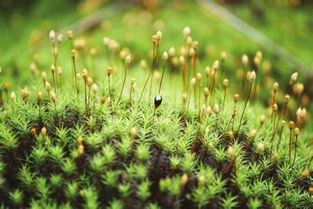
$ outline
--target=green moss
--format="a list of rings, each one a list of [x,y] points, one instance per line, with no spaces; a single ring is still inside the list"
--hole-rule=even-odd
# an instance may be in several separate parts
[[[99,61],[84,79],[79,76],[78,81],[80,93],[73,89],[73,75],[70,70],[65,70],[59,85],[46,89],[39,74],[33,75],[28,89],[15,89],[17,97],[11,96],[2,85],[3,92],[0,123],[0,203],[5,207],[58,208],[232,208],[309,208],[313,201],[312,195],[307,191],[313,184],[312,174],[303,175],[302,170],[309,166],[310,154],[310,130],[305,128],[306,123],[295,119],[295,107],[289,107],[286,119],[295,120],[302,132],[298,136],[292,127],[292,149],[289,148],[289,128],[283,129],[281,145],[277,148],[279,132],[275,132],[276,123],[262,103],[270,94],[272,83],[266,84],[251,77],[244,79],[245,88],[241,88],[241,82],[229,70],[227,74],[232,78],[225,98],[222,83],[225,74],[220,75],[225,66],[216,67],[217,78],[197,75],[196,83],[188,92],[188,104],[181,102],[181,95],[183,90],[179,65],[175,66],[175,72],[171,73],[166,64],[166,71],[161,93],[163,100],[158,109],[153,103],[154,94],[158,91],[159,79],[154,77],[150,95],[147,89],[142,100],[138,103],[142,88],[149,72],[138,68],[139,57],[131,63],[122,99],[118,102],[124,73],[124,62],[116,57],[110,62],[105,57],[105,52],[100,50]],[[108,66],[108,61],[114,68],[109,96],[107,74],[103,69]],[[280,113],[283,107],[282,91],[277,99],[279,110],[276,117],[282,120]],[[253,91],[249,100],[249,85],[263,88],[260,96]],[[137,77],[136,86],[130,99],[130,77]],[[85,87],[87,77],[93,79],[98,88]],[[210,87],[210,94],[207,102],[202,92],[204,87]],[[66,54],[60,61],[70,65],[70,54]],[[239,91],[242,96],[236,103],[232,94]],[[194,73],[203,72],[204,64],[199,64]],[[259,119],[262,114],[268,116],[264,123],[260,123]],[[79,50],[77,62],[81,61],[83,55]],[[201,62],[212,63],[199,55]],[[192,76],[191,68],[187,68],[189,72],[188,83]],[[51,72],[45,82],[52,82]],[[291,91],[292,101],[296,104],[296,99]],[[83,63],[77,70],[82,74]],[[232,118],[235,108],[237,115]],[[61,43],[60,47],[69,48]],[[160,73],[158,64],[156,70]],[[307,169],[312,170],[312,165]]]

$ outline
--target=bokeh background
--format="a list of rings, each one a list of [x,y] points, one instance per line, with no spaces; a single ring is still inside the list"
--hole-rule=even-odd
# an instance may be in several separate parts
[[[261,71],[271,80],[278,80],[284,88],[287,84],[292,72],[298,71],[300,75],[300,80],[305,83],[305,95],[309,98],[313,96],[312,75],[313,62],[312,57],[313,35],[313,2],[309,0],[204,0],[191,1],[175,0],[170,1],[162,0],[55,0],[48,1],[38,0],[1,0],[0,5],[0,52],[1,80],[7,80],[14,86],[23,86],[29,84],[30,72],[30,66],[36,57],[40,57],[40,70],[48,70],[51,63],[51,55],[48,34],[51,29],[64,32],[68,29],[74,30],[76,39],[84,38],[88,41],[87,48],[96,48],[100,53],[103,49],[102,38],[106,36],[111,37],[118,41],[121,46],[129,48],[137,59],[147,57],[151,48],[151,35],[158,30],[163,31],[162,49],[165,50],[172,46],[177,47],[183,43],[182,37],[182,29],[186,26],[190,26],[193,39],[199,41],[199,53],[200,59],[204,60],[199,67],[203,67],[219,58],[222,51],[227,52],[228,59],[225,65],[229,77],[240,77],[240,65],[242,53],[252,58],[258,49],[263,52],[264,58]],[[260,37],[248,34],[252,30],[266,38],[271,44],[260,42]],[[68,57],[64,56],[64,68],[70,68]],[[249,27],[236,28],[237,20]],[[64,46],[60,53],[69,54],[69,48]],[[272,84],[269,80],[268,86]]]

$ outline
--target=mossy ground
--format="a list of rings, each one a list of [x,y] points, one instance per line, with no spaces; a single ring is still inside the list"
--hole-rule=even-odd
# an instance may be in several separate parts
[[[122,100],[118,102],[123,74],[123,67],[112,73],[110,99],[108,99],[108,78],[105,72],[100,77],[95,76],[99,89],[83,89],[84,79],[78,78],[79,95],[75,90],[70,73],[64,75],[61,85],[52,86],[52,90],[46,92],[40,76],[34,73],[33,86],[18,92],[16,98],[3,91],[1,122],[1,200],[3,207],[62,208],[96,208],[100,207],[121,208],[261,208],[269,207],[282,208],[309,208],[312,204],[313,200],[308,190],[313,183],[311,174],[303,176],[302,172],[308,166],[310,158],[310,133],[302,130],[297,142],[295,164],[292,163],[294,157],[295,135],[292,134],[292,154],[289,158],[289,128],[283,130],[281,145],[276,149],[279,134],[275,134],[272,142],[274,123],[267,110],[255,101],[249,102],[240,127],[239,120],[249,88],[247,85],[237,106],[238,116],[231,120],[234,106],[232,93],[236,88],[228,90],[224,107],[224,93],[220,76],[216,81],[215,94],[211,93],[208,105],[213,108],[199,111],[198,94],[203,99],[202,88],[211,82],[210,77],[195,85],[195,95],[190,90],[189,97],[191,101],[189,105],[181,102],[182,85],[179,74],[170,75],[167,64],[164,84],[162,88],[163,103],[156,111],[152,102],[160,77],[153,78],[152,95],[147,91],[139,104],[138,99],[147,73],[133,64],[130,76],[142,76],[131,98],[128,78]],[[263,125],[259,119],[262,114],[268,116]],[[123,61],[116,59],[113,66],[122,66]],[[256,130],[256,135],[251,135],[251,130]],[[88,106],[87,110],[85,94],[87,94]],[[290,112],[289,116],[293,118],[294,113]],[[47,80],[53,81],[50,75]],[[40,90],[42,95],[38,96]],[[56,92],[56,96],[51,91]]]
[[[215,25],[216,19],[201,13],[221,33],[229,35],[227,40],[223,36],[207,38],[211,31],[203,32],[206,22],[199,27],[192,28],[192,38],[200,41],[194,71],[191,57],[179,49],[182,45],[189,49],[180,34],[186,24],[195,25],[195,20],[191,18],[186,22],[178,21],[185,16],[189,17],[202,10],[190,3],[187,7],[182,6],[174,16],[171,9],[165,9],[151,16],[149,12],[134,8],[122,18],[116,17],[104,22],[101,30],[90,31],[79,36],[74,35],[73,41],[76,55],[77,88],[74,81],[71,43],[64,34],[63,41],[58,44],[58,59],[56,63],[51,54],[51,44],[47,40],[42,47],[35,47],[36,56],[32,59],[32,73],[24,71],[19,78],[10,77],[15,74],[5,70],[1,91],[0,138],[0,204],[2,208],[193,208],[311,208],[313,204],[313,177],[311,173],[313,165],[309,163],[312,158],[312,129],[308,111],[311,106],[307,101],[307,92],[302,90],[298,97],[300,83],[294,81],[290,84],[289,75],[279,79],[280,87],[273,103],[273,74],[269,73],[267,62],[273,58],[256,52],[257,46],[248,42],[240,35],[220,24]],[[141,100],[141,93],[151,69],[152,57],[151,34],[164,22],[163,32],[158,61],[152,79],[153,84],[150,92],[150,79]],[[161,91],[162,104],[155,109],[154,101],[162,75],[162,52],[174,46],[177,52],[167,60]],[[112,38],[119,40],[120,47],[118,53],[112,53],[102,44],[103,31]],[[186,92],[182,80],[182,63],[174,61],[185,56],[188,75]],[[125,53],[131,56],[124,89],[120,100],[125,70]],[[250,61],[246,67],[241,62],[243,53],[248,54]],[[54,61],[63,71],[47,70]],[[250,70],[256,70],[256,81],[246,76]],[[28,66],[29,59],[22,56],[21,67]],[[109,87],[108,66],[113,66]],[[219,56],[223,50],[228,52],[225,60]],[[289,94],[291,98],[285,107],[285,94]],[[225,94],[225,78],[230,78]],[[239,92],[239,101],[235,102],[233,96]],[[205,87],[209,88],[208,99],[205,95]],[[287,124],[281,129],[281,123],[284,118]],[[123,27],[114,27],[122,20]],[[273,114],[274,103],[279,109]],[[259,60],[258,65],[253,61],[256,56]],[[281,64],[273,63],[273,70]],[[212,63],[219,59],[219,66]],[[303,76],[299,74],[299,81],[303,80]],[[181,98],[187,94],[187,101]],[[194,76],[195,83],[189,81]],[[141,63],[146,60],[146,67]],[[163,17],[172,16],[159,21]],[[243,46],[239,51],[237,46]]]

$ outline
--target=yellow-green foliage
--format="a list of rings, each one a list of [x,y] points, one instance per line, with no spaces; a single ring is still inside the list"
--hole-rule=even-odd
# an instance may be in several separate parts
[[[275,84],[273,89],[266,88],[269,84],[264,82],[267,77],[259,69],[263,56],[261,52],[250,58],[253,62],[243,59],[243,75],[238,81],[230,69],[226,52],[222,53],[221,58],[204,69],[205,57],[197,54],[199,45],[191,39],[190,29],[184,28],[185,43],[181,50],[177,47],[175,52],[161,53],[159,48],[162,43],[162,35],[159,31],[152,37],[153,47],[150,60],[142,61],[128,50],[117,47],[118,43],[108,38],[104,39],[104,53],[107,58],[105,66],[93,65],[98,60],[93,58],[97,52],[92,50],[91,57],[86,52],[90,50],[84,45],[84,41],[69,37],[75,49],[69,49],[67,67],[62,69],[57,48],[62,46],[59,36],[55,31],[50,33],[53,57],[53,64],[48,72],[42,72],[37,62],[33,64],[33,77],[28,88],[10,90],[3,84],[1,91],[0,140],[0,203],[3,208],[190,208],[310,208],[313,204],[313,184],[310,145],[311,133],[305,130],[309,115],[304,104],[298,102],[303,92],[291,91],[297,81],[297,74],[292,74],[286,93]],[[263,106],[266,101],[270,103],[269,108]]]

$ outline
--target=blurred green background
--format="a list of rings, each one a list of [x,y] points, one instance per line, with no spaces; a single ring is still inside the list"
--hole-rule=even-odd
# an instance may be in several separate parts
[[[264,67],[271,72],[271,77],[283,84],[288,82],[290,74],[295,71],[299,71],[301,79],[307,83],[311,82],[311,70],[313,65],[312,54],[313,38],[312,34],[313,28],[313,1],[297,0],[223,0],[209,1],[220,5],[262,33],[278,45],[284,48],[297,59],[306,69],[298,69],[294,66],[290,66],[287,61],[264,49],[262,45],[258,45],[242,32],[235,29],[226,22],[202,6],[196,1],[189,1],[175,0],[171,1],[151,0],[123,1],[95,0],[55,0],[51,1],[35,0],[3,0],[0,4],[0,26],[1,30],[0,49],[1,53],[0,60],[0,65],[2,69],[1,81],[8,80],[14,86],[28,85],[31,74],[29,68],[34,53],[39,55],[41,70],[48,70],[52,60],[49,46],[48,34],[51,29],[61,31],[84,18],[99,14],[100,18],[93,20],[89,24],[74,26],[80,32],[75,34],[75,38],[85,37],[88,41],[88,48],[97,48],[101,53],[103,49],[102,38],[108,36],[118,41],[121,46],[129,48],[140,61],[141,56],[146,58],[151,47],[151,34],[158,30],[162,30],[164,37],[162,41],[162,50],[166,50],[172,46],[178,47],[183,44],[182,35],[182,30],[186,25],[191,27],[193,39],[199,41],[200,64],[199,68],[203,68],[210,63],[219,58],[221,52],[226,50],[228,57],[226,67],[229,77],[237,76],[233,72],[239,68],[242,54],[247,54],[252,58],[257,50],[261,50],[264,55]],[[64,43],[60,49],[63,54],[65,69],[71,65],[68,61],[69,43]],[[310,85],[306,85],[305,92],[310,95],[313,91]]]

